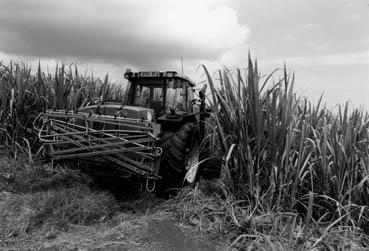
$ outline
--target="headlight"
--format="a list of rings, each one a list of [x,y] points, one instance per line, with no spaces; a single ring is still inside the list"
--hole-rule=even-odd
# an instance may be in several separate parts
[[[151,122],[153,118],[151,112],[148,111],[147,114],[147,119],[150,123]]]

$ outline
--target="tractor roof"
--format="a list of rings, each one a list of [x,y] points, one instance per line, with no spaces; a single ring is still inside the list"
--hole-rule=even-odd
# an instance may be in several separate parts
[[[174,78],[183,80],[189,83],[190,86],[193,87],[196,85],[190,78],[185,75],[177,73],[176,71],[167,71],[163,72],[157,71],[146,71],[132,72],[128,69],[124,75],[125,78],[129,80],[140,79],[172,79]]]

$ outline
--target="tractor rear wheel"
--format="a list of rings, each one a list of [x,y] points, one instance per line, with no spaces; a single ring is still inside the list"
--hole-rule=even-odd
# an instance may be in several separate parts
[[[175,188],[179,188],[184,184],[184,180],[187,169],[198,162],[198,145],[199,136],[197,126],[192,122],[187,122],[178,129],[169,130],[164,132],[161,137],[161,147],[163,151],[161,158],[161,161],[159,175],[162,176],[160,188],[161,192],[165,192],[166,189]]]

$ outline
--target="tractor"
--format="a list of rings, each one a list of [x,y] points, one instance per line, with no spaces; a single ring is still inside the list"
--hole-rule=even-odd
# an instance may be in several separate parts
[[[103,175],[109,175],[119,177],[137,177],[146,181],[146,190],[153,191],[155,186],[160,190],[180,187],[186,182],[192,183],[196,180],[199,163],[200,143],[204,137],[205,129],[204,123],[209,114],[205,108],[205,95],[206,84],[199,92],[199,98],[195,100],[195,83],[185,76],[174,71],[147,71],[133,72],[128,69],[123,76],[129,81],[124,101],[120,102],[95,101],[73,111],[50,109],[39,115],[34,126],[43,145],[45,156],[53,162],[58,161],[74,161],[86,163],[91,162],[90,171]]]

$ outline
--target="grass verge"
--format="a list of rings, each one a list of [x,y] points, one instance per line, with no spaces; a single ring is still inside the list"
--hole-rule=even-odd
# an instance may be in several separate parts
[[[28,194],[20,194],[14,195],[0,204],[0,217],[1,221],[6,227],[3,231],[2,235],[12,236],[30,232],[38,229],[47,230],[67,230],[70,225],[85,225],[94,224],[103,221],[117,209],[115,198],[105,192],[97,192],[92,190],[85,186],[78,186],[76,187],[59,190],[52,190],[39,192]]]
[[[54,168],[47,166],[43,167],[31,166],[21,160],[15,161],[5,157],[1,159],[0,194],[0,222],[2,222],[0,229],[0,236],[3,238],[27,234],[39,230],[45,231],[54,230],[66,230],[72,225],[87,225],[101,222],[110,217],[118,208],[118,203],[112,194],[104,191],[95,191],[88,185],[92,183],[91,179],[77,171],[62,167]]]
[[[196,227],[203,233],[205,233],[215,239],[222,238],[227,241],[229,249],[234,248],[238,250],[368,250],[369,246],[369,236],[364,233],[359,228],[352,226],[341,226],[333,224],[330,222],[319,222],[312,219],[308,221],[303,216],[293,212],[283,211],[261,211],[254,207],[251,207],[247,201],[241,200],[237,200],[228,190],[224,184],[219,181],[202,181],[193,188],[189,187],[184,189],[174,198],[166,204],[172,210],[177,211],[179,218],[188,224]]]

